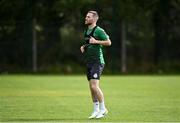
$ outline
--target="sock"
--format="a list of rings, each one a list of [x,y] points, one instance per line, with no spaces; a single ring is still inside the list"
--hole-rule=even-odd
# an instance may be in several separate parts
[[[99,102],[97,101],[98,102],[94,102],[94,111],[99,111]]]
[[[104,101],[103,100],[100,104],[99,102],[99,106],[100,110],[106,110]]]

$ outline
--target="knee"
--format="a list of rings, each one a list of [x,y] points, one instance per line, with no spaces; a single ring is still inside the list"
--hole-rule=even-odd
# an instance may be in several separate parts
[[[97,90],[97,86],[95,84],[91,84],[90,87],[91,90]]]

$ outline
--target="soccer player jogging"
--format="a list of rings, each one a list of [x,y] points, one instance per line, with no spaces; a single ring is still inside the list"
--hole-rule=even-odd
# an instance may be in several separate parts
[[[109,38],[109,37],[103,29],[96,25],[97,22],[99,17],[97,12],[95,11],[88,11],[88,12],[85,19],[85,25],[87,25],[87,29],[84,32],[84,40],[83,44],[80,48],[81,51],[83,55],[87,68],[87,78],[89,82],[89,85],[91,93],[92,100],[94,104],[94,109],[90,117],[89,116],[90,119],[95,118],[99,119],[100,118],[104,117],[108,112],[108,111],[105,106],[104,98],[103,93],[99,85],[100,76],[104,68],[105,63],[103,55],[102,47],[105,46],[109,46],[111,45],[111,41]]]

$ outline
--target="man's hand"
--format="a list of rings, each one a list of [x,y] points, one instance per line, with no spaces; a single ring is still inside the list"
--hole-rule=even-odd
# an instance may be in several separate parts
[[[92,44],[97,44],[98,42],[95,38],[91,37],[90,36],[89,43]]]
[[[80,49],[83,54],[85,46],[83,44],[80,48]]]

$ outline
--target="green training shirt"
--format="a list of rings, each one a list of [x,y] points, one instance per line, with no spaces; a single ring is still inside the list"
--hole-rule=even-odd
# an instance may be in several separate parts
[[[83,54],[84,59],[86,63],[91,63],[95,62],[103,64],[105,64],[104,58],[103,55],[103,46],[98,44],[89,44],[85,49],[84,53]],[[103,41],[104,40],[108,40],[109,38],[109,37],[103,29],[98,26],[97,26],[95,30],[94,29],[93,37],[97,40]],[[84,40],[83,44],[87,44],[86,43],[85,39],[87,35],[88,35],[92,32],[93,28],[91,29],[88,28],[87,31],[84,31]]]

